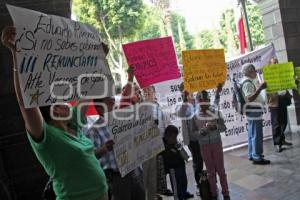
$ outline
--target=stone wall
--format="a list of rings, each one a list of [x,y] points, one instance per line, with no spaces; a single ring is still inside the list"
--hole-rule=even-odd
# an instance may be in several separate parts
[[[277,56],[280,62],[290,61],[294,62],[294,66],[300,66],[300,0],[255,0],[258,4],[260,8],[261,13],[263,17],[263,22],[266,40],[273,43],[275,47]],[[295,91],[293,91],[294,99],[294,104],[289,108],[289,112],[290,124],[294,127],[293,132],[300,128],[296,125],[300,125],[300,98],[299,94]]]
[[[258,0],[259,5],[261,13],[263,16],[263,22],[265,34],[266,41],[269,43],[273,43],[276,50],[276,53],[278,58],[280,62],[286,62],[288,59],[284,33],[282,24],[282,20],[280,10],[279,4],[278,0]]]

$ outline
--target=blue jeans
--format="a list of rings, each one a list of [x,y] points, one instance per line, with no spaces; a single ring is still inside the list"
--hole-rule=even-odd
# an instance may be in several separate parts
[[[253,158],[253,159],[258,161],[263,159],[263,124],[262,113],[249,112],[248,114],[247,112],[248,130],[248,158]],[[252,118],[257,118],[255,119],[250,119]]]
[[[188,183],[187,178],[185,165],[181,165],[176,168],[172,169],[170,169],[170,176],[172,189],[174,193],[174,195],[176,195],[178,200],[184,200],[187,192],[187,187]],[[175,197],[174,198],[175,200]]]

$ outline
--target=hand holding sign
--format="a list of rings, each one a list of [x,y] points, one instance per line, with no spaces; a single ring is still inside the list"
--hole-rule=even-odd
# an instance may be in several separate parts
[[[103,50],[106,56],[109,52],[109,48],[108,45],[102,42],[101,45],[102,43]]]
[[[133,82],[134,76],[134,67],[130,67],[127,69],[128,77],[128,82]]]
[[[9,26],[5,28],[4,29],[2,32],[1,36],[1,40],[2,44],[8,48],[12,51],[15,51],[15,47],[14,43],[15,43],[16,32],[16,28],[11,26]]]
[[[262,90],[266,89],[267,88],[267,84],[268,83],[264,82],[260,84],[258,89],[261,91]]]
[[[113,140],[109,140],[105,143],[105,147],[108,152],[113,150],[113,148],[114,144],[115,144]]]

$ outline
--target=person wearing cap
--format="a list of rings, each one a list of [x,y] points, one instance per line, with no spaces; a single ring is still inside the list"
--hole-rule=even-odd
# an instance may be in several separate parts
[[[241,82],[241,87],[243,96],[246,103],[244,108],[244,112],[247,118],[248,134],[248,159],[254,163],[252,164],[256,164],[263,165],[270,164],[269,160],[264,159],[263,150],[263,113],[264,99],[262,95],[261,96],[262,91],[267,87],[266,83],[259,83],[254,65],[249,63],[245,63],[242,67],[243,78]]]
[[[223,149],[222,145],[221,132],[224,132],[226,129],[225,123],[221,113],[218,108],[220,97],[220,93],[222,90],[222,86],[220,83],[216,91],[214,105],[210,105],[210,100],[208,92],[204,90],[198,93],[196,97],[197,101],[198,101],[195,114],[192,121],[192,134],[197,137],[200,145],[201,154],[207,170],[208,174],[208,179],[210,187],[210,191],[212,196],[211,200],[218,200],[218,191],[217,187],[216,174],[218,174],[222,188],[223,200],[230,200],[229,191],[226,172],[225,171]]]

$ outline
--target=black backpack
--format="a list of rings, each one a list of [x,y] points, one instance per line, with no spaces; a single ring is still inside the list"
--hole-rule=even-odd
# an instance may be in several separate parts
[[[241,83],[241,84],[236,81],[236,79],[233,79],[233,90],[232,105],[233,107],[239,114],[243,115],[244,113],[243,109],[246,102],[243,96],[242,88],[243,84],[247,83],[248,82],[252,82],[248,79]]]

